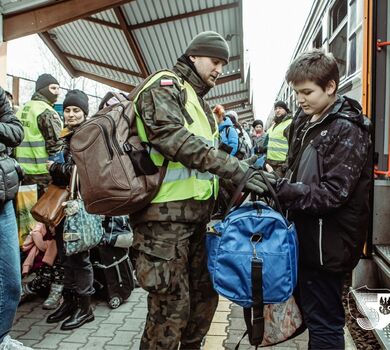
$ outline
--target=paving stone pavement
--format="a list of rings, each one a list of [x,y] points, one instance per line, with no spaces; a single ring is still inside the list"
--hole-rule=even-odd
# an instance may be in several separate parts
[[[139,348],[139,344],[142,333],[147,312],[146,301],[146,292],[139,288],[133,291],[129,299],[116,309],[111,309],[105,301],[95,301],[94,306],[95,321],[84,325],[80,328],[72,331],[60,331],[60,324],[46,324],[45,319],[52,310],[43,310],[41,306],[44,299],[38,299],[23,304],[19,307],[11,334],[12,337],[37,350],[57,349],[62,350],[135,350]],[[204,346],[204,350],[230,350],[234,348],[242,334],[245,327],[241,309],[226,299],[221,298]],[[296,338],[277,346],[262,348],[276,350],[302,350],[307,349],[307,331]],[[357,350],[347,329],[346,330],[346,350]],[[245,338],[241,343],[240,350],[246,350],[253,349]]]

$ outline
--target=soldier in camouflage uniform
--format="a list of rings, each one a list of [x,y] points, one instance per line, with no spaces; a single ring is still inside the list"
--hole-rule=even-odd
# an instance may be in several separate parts
[[[54,155],[62,149],[63,142],[60,136],[62,128],[62,121],[52,105],[57,101],[59,93],[59,85],[57,80],[49,74],[41,74],[36,81],[36,90],[32,97],[32,99],[19,109],[16,115],[22,123],[25,137],[22,143],[16,148],[15,155],[25,174],[22,184],[25,185],[37,184],[38,190],[38,198],[44,193],[51,179],[51,178],[46,166],[49,157]],[[58,284],[63,278],[63,269],[59,267],[53,270],[53,267],[44,263],[36,272],[36,277],[31,281],[22,285],[21,301],[25,301],[27,298],[35,296],[38,291],[45,291],[52,286],[51,282],[55,278]],[[57,294],[53,304],[51,299],[53,288],[51,288],[49,297],[42,306],[50,308],[55,308],[60,299],[61,295]]]
[[[18,110],[17,116],[22,122],[25,134],[25,138],[23,142],[16,150],[16,157],[25,173],[23,185],[38,184],[38,197],[43,194],[50,181],[50,176],[46,166],[47,157],[54,155],[61,150],[63,142],[60,136],[62,128],[62,122],[58,114],[53,108],[54,103],[57,101],[59,93],[59,84],[57,80],[49,74],[41,74],[36,81],[36,90],[31,100]],[[27,140],[28,135],[32,135],[31,140]]]
[[[216,193],[214,174],[220,177],[231,179],[233,183],[238,184],[253,160],[241,161],[222,150],[212,146],[209,142],[210,134],[218,137],[216,121],[210,108],[203,98],[214,85],[222,70],[222,66],[229,61],[229,48],[222,36],[214,32],[204,32],[197,35],[188,46],[184,55],[179,58],[173,69],[175,75],[162,75],[149,86],[144,89],[136,100],[137,109],[152,149],[151,154],[157,153],[169,160],[168,171],[160,190],[151,204],[130,218],[134,231],[133,247],[136,253],[136,273],[139,284],[148,292],[148,314],[140,348],[149,350],[158,349],[177,349],[180,342],[180,349],[200,349],[201,343],[209,328],[218,303],[218,297],[212,286],[207,268],[207,262],[204,239],[207,224],[213,209]],[[247,182],[246,187],[260,194],[264,192],[265,186],[260,175],[256,172]],[[183,187],[182,183],[191,184]],[[191,126],[195,132],[190,132]],[[190,108],[196,105],[197,109]]]
[[[369,120],[362,115],[362,109],[358,102],[347,97],[337,95],[339,75],[336,59],[330,54],[326,54],[320,50],[315,50],[303,54],[292,63],[286,75],[287,82],[292,84],[301,107],[294,118],[290,130],[287,178],[279,180],[277,184],[277,193],[282,205],[288,210],[297,227],[299,242],[299,288],[304,319],[309,331],[309,349],[344,349],[344,310],[342,302],[342,290],[345,274],[355,267],[362,252],[369,223],[369,198],[372,170],[372,158]]]

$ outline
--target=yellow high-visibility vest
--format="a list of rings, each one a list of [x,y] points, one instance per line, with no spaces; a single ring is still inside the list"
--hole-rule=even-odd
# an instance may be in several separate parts
[[[24,105],[16,114],[16,115],[20,120],[23,126],[24,132],[24,137],[23,141],[16,149],[16,158],[19,163],[26,174],[36,175],[39,174],[47,174],[46,162],[48,158],[48,155],[45,144],[45,140],[38,127],[37,117],[46,110],[49,110],[56,114],[56,112],[50,105],[42,101],[35,100],[31,100]]]
[[[281,122],[275,126],[275,124],[268,132],[268,137],[267,158],[268,160],[279,161],[284,162],[286,159],[288,151],[288,139],[284,135],[284,130],[291,124],[292,120],[291,118]]]
[[[208,172],[203,173],[197,170],[188,168],[179,162],[173,162],[169,161],[167,167],[167,172],[164,178],[161,186],[152,203],[161,203],[188,199],[203,200],[209,199],[212,195],[216,196],[218,192],[218,177]],[[215,132],[213,133],[207,117],[198,100],[197,94],[188,82],[182,82],[180,78],[172,72],[168,71],[163,71],[156,74],[145,86],[136,97],[134,104],[136,109],[136,102],[140,94],[151,85],[164,76],[172,76],[179,84],[181,88],[186,90],[187,98],[185,108],[194,122],[189,125],[185,119],[185,126],[189,132],[199,137],[210,146],[216,146],[218,141],[218,128],[215,120]],[[144,126],[138,111],[135,109],[138,135],[142,141],[148,142]],[[163,155],[152,147],[150,155],[152,160],[156,166],[162,166],[164,159]]]

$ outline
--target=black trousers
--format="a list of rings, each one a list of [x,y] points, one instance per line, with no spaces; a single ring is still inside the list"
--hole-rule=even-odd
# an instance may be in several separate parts
[[[345,277],[345,273],[332,273],[300,266],[299,275],[299,282],[300,301],[303,313],[304,320],[309,332],[309,344],[308,349],[316,350],[319,349],[328,349],[337,350],[345,348],[344,339],[344,334],[345,316],[342,301],[342,291]]]
[[[56,232],[55,236],[58,253],[57,263],[64,268],[64,288],[75,290],[78,295],[91,295],[94,293],[93,282],[93,270],[89,255],[89,251],[83,252],[69,256],[66,256],[64,251],[63,234],[63,229],[64,219],[56,228]]]

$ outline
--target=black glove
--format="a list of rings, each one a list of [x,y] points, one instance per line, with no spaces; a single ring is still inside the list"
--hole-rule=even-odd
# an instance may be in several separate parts
[[[264,171],[263,173],[267,178],[270,183],[274,188],[274,186],[279,178],[280,178],[275,171],[270,172]]]
[[[249,178],[245,185],[245,188],[250,191],[255,193],[261,196],[262,195],[268,190],[267,186],[264,181],[263,177],[259,171],[254,171],[252,175]]]

